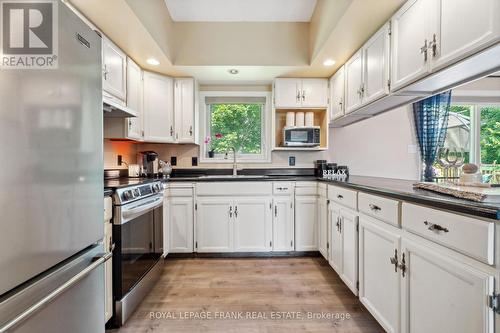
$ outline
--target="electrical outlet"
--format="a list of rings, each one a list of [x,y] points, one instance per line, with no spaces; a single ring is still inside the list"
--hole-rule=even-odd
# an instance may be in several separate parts
[[[122,159],[122,155],[117,155],[117,165],[120,166],[121,166],[123,161]]]
[[[171,156],[171,164],[172,166],[176,166],[177,164],[177,157],[175,156]]]
[[[295,166],[296,160],[295,156],[289,156],[288,160],[289,162],[289,166]]]
[[[192,157],[192,166],[197,166],[198,164],[198,157]]]

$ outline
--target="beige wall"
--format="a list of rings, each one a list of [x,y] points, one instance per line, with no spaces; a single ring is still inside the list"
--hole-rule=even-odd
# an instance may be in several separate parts
[[[352,175],[358,175],[393,178],[415,180],[419,179],[419,156],[414,133],[411,106],[404,106],[374,117],[343,128],[333,129],[331,136],[331,159],[339,164],[348,165]]]
[[[131,164],[136,163],[136,154],[138,145],[133,143],[129,141],[113,141],[105,139],[104,142],[104,169],[127,169],[127,167],[124,163],[121,167],[117,165],[117,155],[121,155],[124,161]]]

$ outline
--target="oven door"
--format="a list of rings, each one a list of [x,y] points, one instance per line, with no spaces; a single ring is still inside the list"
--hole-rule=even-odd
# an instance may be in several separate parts
[[[163,194],[143,199],[133,203],[117,207],[117,215],[118,219],[114,221],[113,232],[116,246],[114,254],[113,269],[114,291],[115,299],[119,300],[125,296],[157,262],[163,254]]]

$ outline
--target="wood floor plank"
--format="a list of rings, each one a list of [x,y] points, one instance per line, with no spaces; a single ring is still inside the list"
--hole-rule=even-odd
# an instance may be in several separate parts
[[[340,279],[323,258],[202,258],[195,259],[165,259],[162,277],[124,326],[118,330],[112,330],[117,333],[145,332],[158,333],[169,332],[266,333],[278,333],[309,332],[313,333],[334,332],[350,333],[363,332],[383,332],[383,330]],[[230,318],[231,314],[237,316],[241,314],[242,318]],[[295,318],[289,316],[295,313],[300,313]],[[203,313],[211,318],[200,317]],[[322,314],[332,316],[325,319]]]

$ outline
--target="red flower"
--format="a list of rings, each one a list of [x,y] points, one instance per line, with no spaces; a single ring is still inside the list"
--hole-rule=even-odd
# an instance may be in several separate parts
[[[217,139],[221,139],[223,135],[221,133],[217,133],[216,135],[215,133],[215,138]]]

